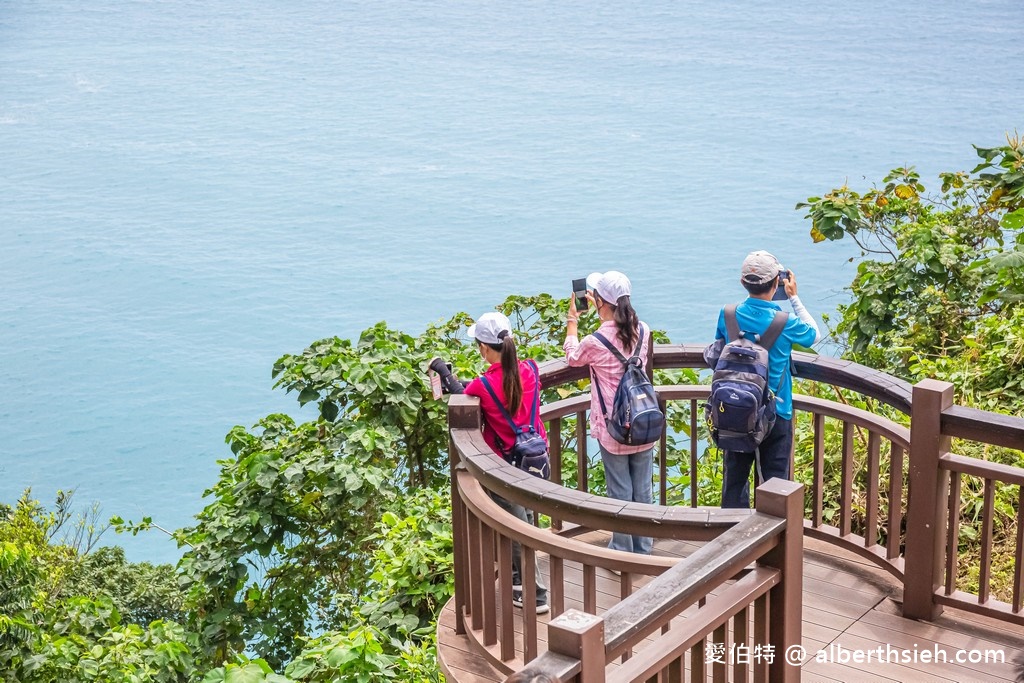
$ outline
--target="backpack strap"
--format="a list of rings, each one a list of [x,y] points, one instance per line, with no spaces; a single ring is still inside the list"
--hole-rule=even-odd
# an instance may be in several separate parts
[[[614,346],[611,342],[598,332],[594,331],[593,336],[599,340],[608,350],[612,352],[619,361],[625,365],[634,359],[640,358],[639,357],[644,339],[644,324],[641,322],[638,329],[638,339],[637,346],[632,356],[628,359],[623,356]],[[593,373],[591,373],[591,377],[592,385],[596,387],[599,401],[605,416],[608,415],[600,385]]]
[[[534,372],[535,380],[535,398],[537,399],[532,402],[531,413],[529,424],[530,428],[536,431],[536,422],[538,406],[540,402],[540,392],[539,369],[534,360],[529,360],[528,364]]]
[[[520,430],[516,423],[506,407],[498,398],[490,382],[483,374],[480,378],[482,383],[486,389],[515,434]],[[539,395],[540,386],[539,377],[539,370],[533,361],[529,361],[528,366],[533,370],[535,379],[535,392]],[[537,414],[537,406],[540,400],[535,400],[532,405],[529,425],[532,429],[537,430],[535,426]]]
[[[766,331],[757,338],[757,343],[769,351],[784,329],[789,317],[787,313],[780,310],[776,312],[772,321]],[[732,342],[742,336],[738,326],[736,314],[737,304],[731,304],[724,307],[723,311],[727,334],[727,342]]]
[[[599,332],[595,331],[592,335],[609,350],[621,363],[626,364],[627,360],[614,346],[614,345]],[[592,385],[597,388],[598,399],[602,409],[602,412],[606,417],[608,413],[599,382],[595,374],[592,371],[591,376]]]
[[[784,329],[788,319],[788,313],[781,311],[776,312],[774,317],[768,328],[760,337],[759,344],[767,350],[770,350]]]
[[[605,337],[599,332],[594,331],[593,336],[605,346],[609,351],[613,353],[618,360],[625,365],[631,360],[639,357],[645,336],[645,328],[642,322],[638,325],[638,337],[636,349],[629,359],[623,356],[621,352]]]
[[[774,318],[765,332],[760,337],[759,344],[764,348],[769,351],[783,331],[788,320],[789,314],[780,310],[776,312]],[[785,370],[781,375],[778,387],[774,390],[777,395],[785,381]]]
[[[738,325],[736,314],[737,304],[728,304],[723,310],[727,333],[726,343],[730,343],[738,339],[741,335]]]
[[[621,363],[626,364],[627,360],[612,343],[599,332],[594,331],[593,336],[607,348]]]
[[[503,403],[499,400],[488,379],[483,374],[480,378],[482,383],[506,420],[511,428],[514,435],[519,430],[508,410]]]

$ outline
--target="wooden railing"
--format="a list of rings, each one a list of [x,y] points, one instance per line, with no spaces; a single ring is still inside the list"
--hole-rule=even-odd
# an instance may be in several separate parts
[[[1024,469],[951,453],[952,437],[1024,451],[1024,420],[952,405],[952,385],[928,380],[914,386],[880,372],[842,360],[795,353],[796,375],[803,379],[856,392],[910,415],[910,429],[874,413],[807,395],[794,395],[794,406],[801,421],[809,421],[813,453],[804,524],[807,534],[860,554],[904,582],[904,616],[932,620],[946,604],[1023,625],[1024,554]],[[707,541],[748,520],[751,512],[697,506],[699,406],[709,390],[702,386],[659,386],[660,400],[688,402],[690,434],[688,459],[683,460],[691,475],[688,506],[666,506],[667,439],[657,449],[660,506],[626,503],[588,494],[589,452],[585,429],[589,397],[582,394],[543,406],[552,454],[562,454],[562,420],[576,416],[576,487],[562,488],[561,458],[553,457],[551,481],[541,481],[505,465],[491,453],[479,433],[479,410],[474,399],[453,396],[449,407],[456,545],[456,597],[458,628],[480,633],[480,649],[499,670],[511,671],[536,657],[536,615],[525,609],[523,646],[516,651],[513,639],[499,643],[505,625],[488,626],[488,601],[501,619],[511,619],[511,595],[503,595],[507,574],[494,583],[483,569],[496,563],[501,574],[507,545],[514,539],[523,544],[527,605],[536,587],[532,561],[537,551],[548,555],[553,616],[565,610],[561,585],[567,561],[580,564],[585,612],[595,607],[598,570],[617,570],[622,598],[631,595],[631,574],[658,575],[670,567],[668,559],[618,553],[575,541],[571,536],[594,529],[666,538]],[[1017,529],[1012,566],[1013,595],[1009,603],[994,600],[988,588],[993,534],[995,490],[999,487],[1017,487]],[[984,480],[984,497],[980,514],[981,564],[977,594],[963,589],[957,577],[961,479],[967,475]],[[653,353],[654,368],[703,368],[700,346],[660,344]],[[532,528],[498,510],[485,491],[491,491],[550,518],[552,530]],[[553,361],[540,365],[545,388],[586,379],[586,371]],[[826,477],[826,433],[839,433],[839,477]],[[471,540],[481,555],[467,555]],[[838,510],[826,509],[827,501],[839,501]]]
[[[925,380],[914,387],[911,427],[910,474],[911,484],[906,538],[905,575],[913,580],[904,581],[904,616],[921,619],[934,619],[946,605],[982,614],[1017,625],[1024,625],[1022,586],[1024,572],[1024,469],[952,453],[953,438],[1024,451],[1024,419],[953,405],[953,385],[943,382]],[[1012,582],[1012,595],[1009,603],[990,597],[995,511],[995,494],[997,487],[1016,487],[1016,530],[1012,563],[1009,569]],[[978,590],[976,594],[959,589],[958,566],[959,531],[962,521],[961,502],[961,483],[965,477],[975,477],[983,481],[982,509],[977,521],[980,528],[980,557],[978,563]]]
[[[523,670],[530,674],[545,674],[557,680],[585,683],[704,680],[709,663],[715,680],[746,681],[790,681],[799,680],[799,670],[786,656],[789,647],[801,641],[802,485],[773,478],[757,490],[757,511],[601,615],[571,609],[548,624],[548,650]],[[752,655],[738,658],[717,655],[708,649],[715,646]],[[612,668],[617,659],[642,645],[642,649]],[[698,604],[683,620],[676,617]],[[711,593],[729,582],[729,586],[712,597]],[[688,652],[691,665],[687,673],[685,663]]]

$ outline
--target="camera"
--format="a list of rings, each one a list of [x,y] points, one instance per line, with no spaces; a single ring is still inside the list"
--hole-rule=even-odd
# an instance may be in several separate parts
[[[789,279],[790,271],[788,270],[782,270],[778,277],[778,287],[772,299],[773,301],[784,300],[788,298],[784,285],[785,281]]]
[[[464,393],[464,384],[454,375],[451,364],[438,357],[434,357],[430,362],[428,366],[428,376],[430,377],[431,385],[435,398],[440,398],[443,393],[454,394],[460,394]]]

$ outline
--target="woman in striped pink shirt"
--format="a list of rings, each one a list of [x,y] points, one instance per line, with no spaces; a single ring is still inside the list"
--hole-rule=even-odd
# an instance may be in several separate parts
[[[619,443],[612,438],[605,425],[605,417],[624,371],[624,364],[592,334],[578,340],[578,319],[575,297],[571,297],[564,348],[567,363],[571,366],[590,366],[592,382],[590,417],[590,434],[598,442],[605,471],[607,493],[610,498],[652,504],[653,444],[634,446]],[[627,358],[633,354],[639,342],[641,362],[646,363],[650,341],[649,328],[640,321],[630,301],[631,283],[625,275],[615,270],[603,274],[595,273],[587,278],[587,297],[602,320],[598,332]],[[653,538],[614,532],[608,548],[650,555],[653,544]],[[600,385],[600,393],[608,404],[603,406],[595,385]]]

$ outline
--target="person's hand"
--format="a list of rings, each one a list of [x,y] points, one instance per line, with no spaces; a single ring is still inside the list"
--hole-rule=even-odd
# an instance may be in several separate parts
[[[797,296],[797,284],[794,272],[790,269],[789,276],[786,280],[783,280],[784,287],[787,297],[792,297]]]
[[[575,293],[571,293],[569,300],[568,320],[578,320],[578,314],[576,306],[576,298]]]

